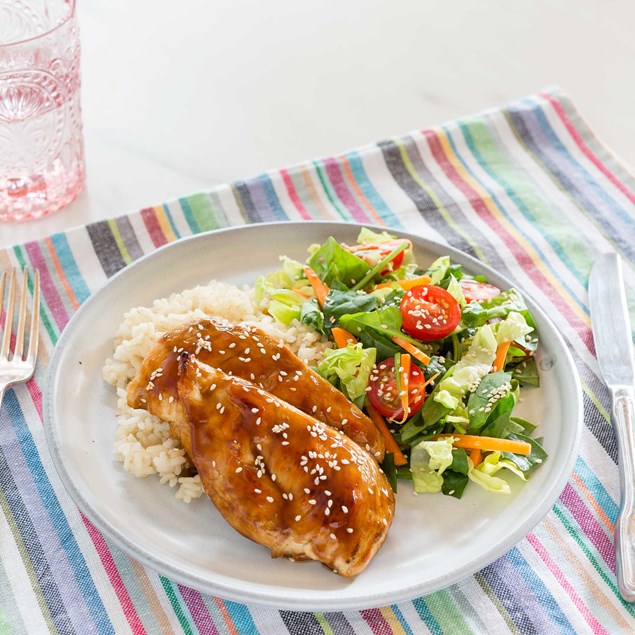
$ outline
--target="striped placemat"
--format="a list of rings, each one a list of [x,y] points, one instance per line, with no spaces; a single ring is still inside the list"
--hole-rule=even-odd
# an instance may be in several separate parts
[[[620,600],[616,587],[612,532],[619,500],[616,448],[608,411],[608,394],[598,374],[591,333],[586,287],[592,262],[599,253],[615,249],[626,260],[625,274],[631,303],[635,298],[635,180],[599,143],[565,95],[548,90],[497,109],[328,158],[269,173],[199,194],[0,251],[0,269],[22,265],[41,270],[43,295],[40,365],[33,380],[6,393],[0,422],[0,633],[240,633],[267,634],[536,633],[635,633],[634,609]],[[360,611],[304,613],[245,605],[199,594],[144,567],[107,541],[78,511],[59,482],[48,453],[42,428],[42,393],[49,357],[62,330],[76,308],[111,276],[138,257],[181,237],[225,226],[284,219],[332,219],[379,224],[415,232],[462,249],[519,283],[557,323],[577,364],[583,386],[585,427],[574,473],[551,512],[526,538],[493,564],[450,587],[412,601]]]

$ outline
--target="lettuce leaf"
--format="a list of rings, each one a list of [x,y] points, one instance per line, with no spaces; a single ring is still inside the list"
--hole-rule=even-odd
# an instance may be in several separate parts
[[[527,480],[525,474],[518,467],[515,463],[503,457],[500,452],[490,452],[476,468],[468,458],[469,469],[468,474],[469,479],[488,491],[505,494],[511,493],[511,489],[507,481],[494,475],[504,468],[510,471],[523,480]]]
[[[433,399],[451,410],[458,407],[463,396],[470,391],[475,389],[482,378],[489,373],[496,354],[497,342],[489,325],[484,325],[476,333],[472,340],[468,349],[459,360],[446,374],[435,389]]]
[[[410,466],[413,478],[415,493],[436,493],[441,491],[443,486],[443,473],[453,462],[452,444],[453,440],[450,436],[436,441],[422,441],[412,449],[410,459]]]
[[[366,227],[362,227],[358,235],[357,240],[357,244],[373,244],[391,241],[397,239],[397,236],[384,231],[380,233],[374,231]]]
[[[349,344],[343,348],[325,351],[324,359],[318,365],[318,371],[322,376],[340,389],[352,401],[361,406],[366,395],[366,390],[371,372],[376,360],[376,350],[372,348],[364,348],[361,343]]]

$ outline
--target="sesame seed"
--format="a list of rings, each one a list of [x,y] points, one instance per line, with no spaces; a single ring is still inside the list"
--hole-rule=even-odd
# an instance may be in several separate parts
[[[270,496],[267,496],[266,499],[269,503],[273,503],[274,502],[274,498]]]
[[[237,468],[236,467],[235,473],[238,473],[242,472],[243,468],[241,466]]]
[[[295,521],[297,522],[301,520],[301,515],[296,515],[295,517]]]

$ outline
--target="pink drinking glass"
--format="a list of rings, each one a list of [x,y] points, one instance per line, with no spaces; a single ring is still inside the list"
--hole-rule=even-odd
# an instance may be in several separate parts
[[[80,101],[80,50],[79,33],[75,15],[75,0],[0,0],[0,221],[15,221],[39,218],[59,210],[74,200],[83,187],[85,176]]]

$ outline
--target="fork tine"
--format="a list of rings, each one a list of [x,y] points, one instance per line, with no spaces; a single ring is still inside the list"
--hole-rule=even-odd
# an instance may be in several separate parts
[[[23,273],[22,292],[20,300],[20,307],[18,325],[13,359],[21,360],[23,351],[24,343],[25,326],[27,317],[27,303],[28,281],[28,272],[25,266]]]
[[[13,267],[10,272],[9,287],[9,294],[5,317],[6,315],[4,333],[2,343],[2,348],[0,351],[0,357],[8,358],[12,328],[15,300],[15,270]]]
[[[38,351],[40,313],[39,309],[40,303],[40,277],[39,270],[36,268],[33,289],[33,303],[31,315],[31,320],[28,351],[27,356],[27,361],[34,366]]]

